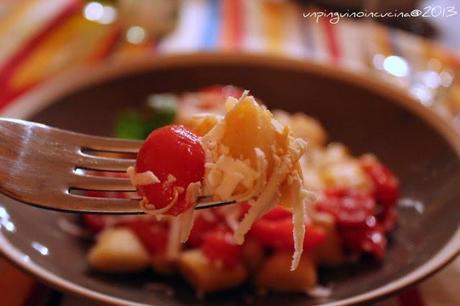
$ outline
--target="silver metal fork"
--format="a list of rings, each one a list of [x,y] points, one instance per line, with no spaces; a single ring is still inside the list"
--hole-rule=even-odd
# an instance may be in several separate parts
[[[0,192],[18,201],[42,208],[61,211],[94,213],[131,214],[143,213],[139,204],[139,198],[117,198],[88,196],[88,191],[116,192],[136,192],[135,188],[131,184],[128,178],[89,175],[85,170],[117,172],[124,172],[130,166],[134,165],[135,159],[116,158],[93,155],[92,152],[131,153],[133,157],[142,145],[142,141],[127,140],[87,135],[50,127],[45,125],[21,120],[0,118]],[[234,203],[234,201],[212,202],[205,202],[206,197],[202,197],[195,209],[207,208]],[[81,191],[79,194],[73,191]]]

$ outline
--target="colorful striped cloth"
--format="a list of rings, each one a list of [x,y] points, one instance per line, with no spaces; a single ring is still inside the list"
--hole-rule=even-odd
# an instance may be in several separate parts
[[[347,69],[375,76],[407,89],[424,103],[455,122],[460,111],[460,85],[455,79],[448,80],[460,68],[460,59],[431,42],[401,31],[387,28],[367,21],[341,20],[337,25],[324,18],[317,22],[312,18],[304,18],[301,13],[318,10],[313,7],[302,7],[290,2],[271,1],[217,0],[188,0],[182,2],[176,28],[159,42],[147,41],[134,45],[125,40],[120,23],[102,24],[90,21],[83,17],[82,10],[85,4],[82,0],[22,0],[20,4],[0,6],[0,111],[5,109],[18,97],[62,72],[77,66],[90,65],[102,61],[119,61],[138,56],[171,53],[206,51],[239,51],[253,53],[270,53],[303,59],[309,59],[341,66]],[[58,305],[73,306],[94,304],[49,289],[0,259],[0,273],[4,276],[0,280],[0,305],[12,306],[31,305]],[[449,306],[460,305],[460,296],[457,292],[460,278],[460,258],[445,270],[416,287],[409,288],[399,295],[375,304],[382,305],[442,305]],[[382,69],[381,60],[390,56],[398,56],[408,62],[410,73],[401,77],[393,76]],[[426,77],[434,74],[441,80],[447,79],[449,86],[433,86]]]

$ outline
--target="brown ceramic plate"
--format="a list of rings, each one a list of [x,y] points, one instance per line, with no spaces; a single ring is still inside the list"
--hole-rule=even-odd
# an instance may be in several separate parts
[[[367,261],[345,268],[321,272],[321,281],[333,287],[332,296],[322,300],[315,300],[299,294],[253,297],[254,305],[309,305],[323,303],[342,305],[366,301],[384,296],[428,276],[448,263],[460,251],[460,140],[451,128],[423,107],[400,92],[371,80],[328,67],[271,57],[226,55],[222,54],[167,57],[147,60],[108,68],[94,68],[62,77],[24,98],[8,110],[8,115],[26,118],[50,125],[93,134],[110,135],[117,115],[124,107],[141,105],[148,93],[181,92],[212,84],[232,84],[249,89],[270,106],[293,112],[302,111],[318,118],[329,132],[330,139],[348,144],[354,154],[374,152],[397,173],[402,183],[402,199],[400,224],[393,235],[384,262],[380,265]],[[0,248],[4,254],[21,267],[57,287],[98,300],[117,304],[194,305],[241,305],[251,291],[249,287],[211,296],[204,301],[197,300],[191,288],[179,279],[162,279],[152,274],[127,275],[116,277],[96,273],[89,270],[85,258],[88,245],[60,230],[57,221],[63,214],[25,206],[0,195]],[[144,289],[147,283],[160,280],[174,286],[176,293],[173,297]]]

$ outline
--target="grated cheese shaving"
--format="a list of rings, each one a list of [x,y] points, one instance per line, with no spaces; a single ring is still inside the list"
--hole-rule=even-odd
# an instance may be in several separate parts
[[[170,222],[168,241],[166,249],[166,257],[169,259],[174,259],[178,256],[181,249],[180,236],[180,219],[178,218],[173,218]]]
[[[274,172],[263,190],[259,196],[255,201],[250,201],[251,206],[249,210],[242,220],[234,234],[234,242],[241,245],[244,241],[244,237],[251,227],[254,222],[265,213],[276,205],[279,197],[278,194],[278,188],[284,180],[289,171],[292,166],[288,158],[283,158],[283,163],[278,162]]]
[[[305,233],[305,208],[303,200],[302,189],[302,183],[299,175],[297,173],[292,181],[290,190],[291,194],[292,204],[292,212],[294,251],[293,258],[291,264],[291,271],[295,270],[299,264],[303,249],[303,244]]]
[[[174,195],[173,200],[166,206],[162,208],[158,209],[156,208],[154,204],[150,203],[146,197],[143,197],[143,198],[140,202],[141,207],[144,211],[146,214],[153,215],[160,215],[165,213],[171,209],[177,202],[179,195],[179,194],[183,192],[183,188],[179,187],[174,187],[173,189]]]
[[[195,209],[194,211],[194,206],[193,206],[179,216],[180,228],[180,242],[183,243],[187,241],[189,237],[191,230],[193,226],[194,215]]]
[[[127,169],[127,173],[131,182],[132,186],[138,186],[154,184],[159,183],[160,181],[156,175],[151,171],[147,171],[142,173],[136,173],[135,169],[132,166]]]
[[[180,232],[180,242],[183,243],[187,241],[193,226],[193,222],[195,214],[195,210],[194,209],[197,199],[201,192],[201,182],[195,182],[189,184],[186,190],[186,196],[185,194],[186,202],[191,204],[189,209],[179,216],[180,220],[181,227]]]

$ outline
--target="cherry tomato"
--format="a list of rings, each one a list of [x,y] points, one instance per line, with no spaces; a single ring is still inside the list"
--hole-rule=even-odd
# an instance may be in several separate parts
[[[254,223],[250,231],[249,235],[257,241],[263,246],[280,250],[294,251],[293,228],[292,220],[290,217],[276,220],[271,220],[263,218]],[[303,246],[305,250],[310,250],[320,245],[325,239],[325,231],[315,225],[308,225],[306,229]]]
[[[375,217],[368,217],[368,222],[366,222],[366,225],[360,228],[346,227],[341,227],[339,231],[344,247],[349,250],[355,253],[366,252],[371,254],[375,256],[376,258],[381,259],[384,257],[385,249],[387,240],[386,240],[384,228],[376,222]]]
[[[378,216],[379,220],[379,222],[387,233],[391,231],[395,228],[399,215],[395,207],[390,207],[392,208],[387,209]]]
[[[163,223],[153,220],[147,220],[139,218],[140,219],[136,219],[121,223],[120,226],[125,226],[131,229],[136,235],[148,251],[152,254],[159,254],[164,253],[168,242],[168,228],[167,224]]]
[[[291,210],[283,206],[279,205],[278,205],[272,209],[263,216],[263,219],[274,220],[274,221],[277,220],[289,218],[290,219],[292,218],[292,214]]]
[[[323,196],[317,204],[317,208],[319,211],[328,213],[335,217],[338,225],[353,226],[361,226],[365,224],[367,217],[374,215],[375,205],[374,199],[369,193],[359,190],[338,188],[336,189],[330,189],[326,190]]]
[[[372,180],[374,184],[375,190],[375,195],[377,202],[381,203],[385,207],[394,206],[399,196],[399,181],[390,169],[382,164],[374,158],[366,157],[361,159],[361,163],[362,167]]]
[[[106,222],[103,216],[102,215],[90,214],[84,214],[82,216],[84,224],[92,231],[96,233],[97,233],[103,230],[106,226]]]
[[[166,214],[177,215],[186,210],[190,207],[190,203],[187,203],[185,199],[185,191],[190,183],[202,181],[204,174],[204,170],[205,154],[198,137],[183,126],[175,125],[170,125],[155,130],[150,134],[139,151],[136,162],[136,172],[139,173],[147,171],[152,171],[158,178],[161,182],[154,184],[138,186],[138,189],[141,195],[146,197],[157,209],[165,207],[173,200],[175,192],[179,193],[177,203]]]
[[[217,225],[219,220],[211,220],[207,219],[200,215],[195,219],[195,220],[188,239],[187,241],[187,245],[193,248],[195,247],[199,247],[202,243],[205,235],[210,231],[211,231],[216,228]]]
[[[220,262],[226,268],[230,268],[234,267],[240,263],[242,259],[241,260],[242,246],[234,244],[231,232],[225,229],[217,229],[205,235],[201,248],[202,252],[213,262]]]

